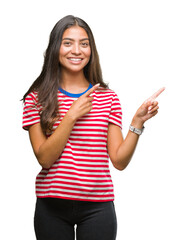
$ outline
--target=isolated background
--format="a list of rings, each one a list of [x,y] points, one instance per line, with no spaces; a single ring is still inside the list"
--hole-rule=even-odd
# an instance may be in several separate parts
[[[186,10],[185,1],[177,0],[134,0],[96,1],[80,0],[61,1],[55,0],[51,1],[45,0],[35,1],[8,0],[0,3],[0,27],[1,31],[0,46],[0,76],[1,80],[0,89],[1,115],[0,119],[1,133],[1,151],[0,192],[1,196],[0,213],[1,225],[0,238],[4,240],[14,239],[25,240],[35,239],[33,224],[33,219],[35,204],[35,178],[40,169],[32,151],[27,132],[23,131],[21,126],[22,118],[22,104],[20,100],[28,88],[39,74],[43,63],[43,54],[47,46],[49,34],[56,22],[65,15],[71,14],[83,18],[90,26],[94,34],[100,58],[104,79],[119,96],[123,110],[123,134],[126,135],[131,120],[135,112],[142,102],[161,87],[166,86],[166,91],[158,98],[160,107],[158,116],[146,123],[144,134],[140,137],[140,141],[132,161],[128,167],[122,172],[117,171],[111,166],[116,198],[115,203],[118,220],[118,233],[117,240],[166,240],[186,240],[185,226],[186,222],[186,173],[186,157],[185,150],[186,122],[185,105],[186,55]]]

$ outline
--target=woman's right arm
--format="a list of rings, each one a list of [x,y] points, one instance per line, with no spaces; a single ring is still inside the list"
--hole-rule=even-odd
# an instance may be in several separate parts
[[[58,159],[65,146],[75,123],[75,121],[66,114],[65,116],[53,134],[48,138],[45,136],[42,130],[40,122],[29,127],[29,135],[33,150],[38,161],[43,168],[50,168],[54,162]]]
[[[43,168],[50,168],[59,157],[64,149],[65,147],[74,125],[76,123],[77,119],[81,117],[87,113],[92,109],[92,102],[93,98],[88,96],[99,87],[99,85],[95,85],[88,91],[76,100],[73,103],[69,110],[64,117],[57,128],[55,130],[53,134],[48,138],[45,136],[42,130],[40,123],[35,124],[30,126],[29,129],[29,135],[33,150],[38,161]]]

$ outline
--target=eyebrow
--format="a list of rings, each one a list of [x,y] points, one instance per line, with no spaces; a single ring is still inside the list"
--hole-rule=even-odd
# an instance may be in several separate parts
[[[70,38],[63,38],[62,41],[66,40],[75,41],[74,39]],[[89,38],[82,38],[84,39],[80,39],[80,41],[83,41],[88,40],[89,42]]]

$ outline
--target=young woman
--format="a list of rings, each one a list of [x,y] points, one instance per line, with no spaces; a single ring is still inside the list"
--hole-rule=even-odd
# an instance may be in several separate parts
[[[161,89],[144,102],[134,115],[128,134],[124,140],[121,133],[122,119],[121,105],[117,96],[103,81],[99,60],[93,35],[89,27],[82,19],[72,16],[66,16],[55,25],[50,35],[49,44],[45,54],[44,64],[41,73],[31,86],[24,96],[23,128],[29,131],[30,140],[36,157],[42,168],[36,179],[36,190],[37,200],[35,214],[35,229],[37,240],[74,240],[76,235],[77,240],[116,240],[116,217],[113,202],[114,198],[113,185],[109,169],[109,157],[114,167],[121,171],[129,164],[145,122],[157,114],[158,110],[158,102],[154,99],[165,89]],[[77,226],[76,234],[74,228],[75,224]]]

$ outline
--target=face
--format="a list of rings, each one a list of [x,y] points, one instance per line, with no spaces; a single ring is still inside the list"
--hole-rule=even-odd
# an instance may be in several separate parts
[[[64,31],[62,39],[62,41],[59,53],[59,60],[64,69],[71,72],[76,72],[83,71],[83,69],[88,63],[90,59],[91,53],[91,49],[90,47],[88,35],[84,29],[78,26],[72,26]]]

